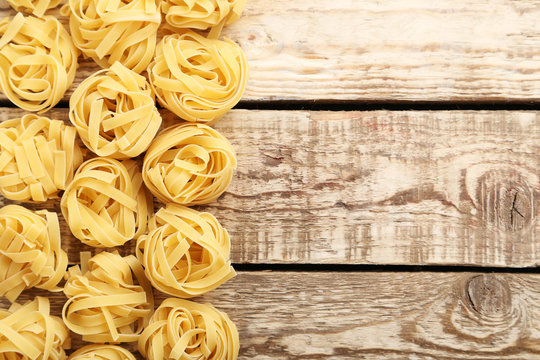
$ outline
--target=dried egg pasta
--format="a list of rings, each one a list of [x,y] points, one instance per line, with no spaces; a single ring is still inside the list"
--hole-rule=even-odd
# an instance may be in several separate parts
[[[82,163],[83,157],[81,150],[76,141],[76,129],[65,125],[62,121],[54,120],[31,114],[26,114],[22,118],[10,120],[0,123],[0,191],[7,199],[22,201],[43,202],[51,198],[55,198],[60,190],[64,190],[71,181],[77,167]]]
[[[65,274],[68,262],[67,254],[61,248],[61,240],[59,222],[56,213],[43,210],[34,212],[18,205],[8,205],[0,209],[0,296],[6,296],[10,302],[14,302],[23,290],[34,287],[54,291],[62,291],[57,286]]]
[[[142,72],[148,65],[153,57],[157,39],[157,31],[161,21],[160,0],[131,0],[125,1],[113,0],[70,0],[62,9],[62,13],[70,16],[70,28],[74,43],[82,51],[85,56],[90,57],[103,68],[109,67],[117,61],[138,73]]]
[[[52,16],[45,16],[41,18],[30,16],[26,17],[19,13],[14,18],[5,18],[0,21],[0,88],[11,102],[23,109],[30,111],[46,111],[58,103],[72,84],[76,72],[78,52],[69,35],[60,22]]]
[[[54,8],[60,4],[62,0],[6,0],[15,10],[24,12],[32,14],[38,17],[42,17],[48,9]]]
[[[89,160],[82,164],[76,173],[73,180],[64,193],[61,202],[62,212],[74,236],[87,245],[98,247],[110,247],[122,245],[126,242],[137,237],[146,231],[148,216],[153,210],[152,200],[143,185],[139,167],[135,161],[131,160],[118,161],[113,159],[98,157]]]
[[[23,305],[15,303],[7,310],[0,309],[0,360],[65,360],[67,357],[64,350],[70,347],[70,340],[68,331],[60,318],[50,315],[50,306],[48,298],[40,297],[36,297],[34,300]]]
[[[166,129],[158,135],[146,153],[143,165],[143,178],[146,185],[155,196],[164,203],[172,202],[184,205],[194,205],[205,204],[215,200],[225,191],[231,181],[233,172],[236,167],[236,156],[232,147],[228,140],[217,131],[206,125],[188,123],[173,126]]]
[[[83,336],[83,341],[96,342],[125,342],[136,341],[143,328],[148,322],[153,310],[153,298],[151,285],[145,277],[143,268],[134,255],[123,257],[116,252],[101,252],[88,260],[88,264],[72,267],[68,270],[67,281],[64,288],[64,292],[68,299],[62,310],[62,317],[67,327],[72,331]]]
[[[217,287],[236,275],[230,263],[230,240],[227,232],[212,214],[205,212],[200,212],[177,204],[167,204],[166,208],[161,208],[149,222],[149,233],[140,237],[137,242],[137,256],[143,265],[148,278],[157,289],[170,295],[186,298],[201,295]]]
[[[71,96],[69,117],[72,123],[76,128],[85,145],[93,152],[100,156],[106,156],[114,158],[121,158],[136,157],[147,149],[160,127],[162,119],[155,105],[155,99],[147,81],[144,77],[116,62],[108,69],[99,71],[83,81]]]
[[[248,79],[248,65],[242,49],[231,40],[221,40],[206,38],[190,30],[180,34],[166,35],[157,46],[155,59],[148,67],[148,72],[150,83],[160,104],[186,121],[212,124],[221,118],[225,113],[236,105],[243,95]]]
[[[245,0],[162,0],[161,6],[167,23],[174,28],[183,29],[187,28],[203,30],[210,28],[217,28],[220,30],[223,25],[228,25],[239,19],[245,6]]]
[[[149,324],[141,335],[138,342],[139,351],[147,360],[180,359],[219,360],[237,360],[239,349],[239,339],[237,328],[227,315],[208,304],[199,304],[191,301],[174,298],[170,298],[163,301],[152,317]]]
[[[75,352],[69,356],[68,360],[135,360],[135,357],[127,350],[119,346],[114,345],[98,344],[94,344],[85,346]]]

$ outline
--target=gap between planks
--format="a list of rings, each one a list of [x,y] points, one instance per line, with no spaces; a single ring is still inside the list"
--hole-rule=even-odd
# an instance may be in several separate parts
[[[490,102],[474,101],[470,102],[464,101],[433,101],[429,102],[415,101],[383,101],[379,102],[373,101],[321,101],[317,100],[311,101],[240,101],[234,108],[234,110],[258,110],[281,111],[540,111],[540,102],[530,101],[510,101]],[[18,107],[6,99],[0,100],[0,108],[12,108],[17,109]],[[59,109],[69,108],[69,101],[62,99],[54,108]],[[157,104],[158,109],[165,109]]]
[[[539,270],[533,267],[509,267],[465,266],[423,265],[396,265],[374,264],[327,264],[291,263],[274,263],[270,264],[260,263],[255,264],[245,263],[232,263],[233,267],[238,271],[262,271],[285,272],[335,272],[339,273],[362,272],[408,273],[429,272],[435,273],[446,272],[462,273],[473,272],[492,274],[537,274]]]

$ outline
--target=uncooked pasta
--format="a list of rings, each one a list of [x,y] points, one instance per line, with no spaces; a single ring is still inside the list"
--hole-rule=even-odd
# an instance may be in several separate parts
[[[223,25],[228,25],[239,19],[245,6],[245,0],[162,0],[162,10],[165,15],[166,21],[169,25],[175,28],[182,29],[189,28],[194,29],[205,30],[209,28],[219,28],[220,31]]]
[[[230,240],[227,232],[212,214],[205,212],[200,212],[177,204],[167,204],[166,208],[161,208],[149,222],[149,233],[140,237],[137,242],[137,256],[143,265],[148,278],[157,289],[170,295],[186,298],[201,295],[217,287],[236,275],[230,263]]]
[[[71,267],[68,271],[67,281],[64,288],[64,292],[68,299],[63,308],[62,317],[67,327],[72,331],[81,335],[85,341],[94,342],[125,342],[136,341],[143,328],[148,322],[153,310],[153,297],[151,285],[145,277],[143,269],[138,260],[132,255],[122,257],[117,253],[101,252],[88,260],[87,264],[83,263],[79,266]]]
[[[48,298],[40,297],[36,297],[34,300],[23,305],[15,303],[7,310],[0,309],[0,360],[65,360],[67,357],[64,350],[70,348],[70,339],[68,331],[60,318],[55,316],[50,316],[50,304]]]
[[[26,114],[22,118],[10,120],[0,123],[0,191],[6,198],[21,201],[42,202],[52,198],[56,198],[59,191],[64,190],[71,181],[76,170],[83,160],[82,152],[76,141],[76,129],[59,120],[51,120],[47,118],[31,114]]]
[[[45,16],[41,18],[30,16],[25,17],[19,12],[14,18],[5,18],[0,21],[0,88],[10,101],[21,108],[30,111],[45,111],[57,104],[72,85],[77,67],[78,52],[67,32],[57,19],[51,16]]]
[[[148,67],[149,80],[160,104],[186,121],[212,124],[218,120],[239,102],[244,92],[248,79],[248,65],[242,49],[231,40],[222,40],[207,38],[190,31],[176,34],[166,35],[156,47],[156,57]]]
[[[121,158],[136,157],[147,149],[159,129],[162,119],[155,105],[155,99],[148,83],[144,77],[116,62],[108,69],[99,71],[83,81],[71,96],[69,117],[84,143],[90,150],[100,156],[106,156],[114,158]]]
[[[62,0],[6,0],[15,10],[24,12],[32,14],[38,17],[42,17],[48,9],[54,8],[60,4]]]
[[[215,200],[224,192],[231,182],[233,172],[236,167],[236,156],[232,147],[227,139],[217,131],[206,125],[187,123],[173,126],[165,130],[158,135],[146,153],[143,164],[143,179],[150,191],[163,202],[172,202],[184,205],[192,205],[205,204]]]
[[[100,344],[86,345],[69,356],[68,360],[135,360],[135,357],[127,350],[119,346],[114,345]]]
[[[62,279],[66,271],[68,260],[67,255],[61,247],[61,238],[58,218],[56,213],[43,210],[34,212],[18,205],[8,205],[0,209],[0,296],[5,296],[13,303],[23,290],[34,287],[54,291],[62,291],[57,285]]]
[[[142,72],[153,58],[156,44],[157,31],[161,21],[160,0],[128,0],[124,1],[96,0],[69,0],[68,4],[62,9],[64,15],[69,15],[69,21],[71,33],[75,45],[82,51],[84,55],[91,58],[102,67],[106,68],[118,61],[138,73]]]
[[[149,324],[141,335],[138,341],[139,352],[148,360],[179,359],[220,360],[237,360],[239,349],[239,338],[237,328],[227,315],[208,304],[201,304],[186,300],[175,298],[170,298],[163,301],[152,317]]]
[[[61,206],[62,212],[74,236],[87,245],[98,247],[111,247],[121,245],[145,232],[149,215],[153,210],[152,200],[143,185],[139,166],[132,160],[125,160],[121,162],[113,159],[98,157],[89,160],[82,164],[76,173],[73,180],[66,190],[61,200]]]

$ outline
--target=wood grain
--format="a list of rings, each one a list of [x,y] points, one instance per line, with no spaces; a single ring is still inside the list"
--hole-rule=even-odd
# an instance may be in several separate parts
[[[229,190],[216,202],[203,208],[215,214],[232,236],[232,260],[236,263],[340,263],[363,264],[439,264],[523,267],[540,265],[540,224],[537,219],[540,189],[540,112],[483,112],[461,111],[429,112],[326,112],[233,110],[215,126],[230,139],[238,155],[238,169]],[[64,243],[72,262],[77,262],[80,249],[87,249],[69,235],[67,227],[63,223]],[[0,110],[0,121],[23,113],[14,109]],[[51,112],[52,117],[66,119],[66,109]],[[167,122],[177,121],[165,110],[163,115]],[[57,202],[45,206],[59,210]],[[128,245],[123,252],[133,251]]]
[[[312,272],[308,273],[258,272],[242,272],[236,278],[196,301],[211,303],[228,314],[238,327],[241,341],[240,359],[266,360],[271,359],[461,359],[540,359],[540,275],[456,273],[404,273],[381,272],[354,273]],[[61,294],[51,295],[52,311],[58,315],[65,299]],[[74,349],[81,345],[80,339],[74,337]],[[163,294],[157,294],[157,304],[164,298]],[[30,295],[24,294],[20,300],[31,299]],[[0,305],[7,307],[6,301],[2,298]]]
[[[249,0],[242,18],[224,30],[224,35],[237,41],[245,51],[251,68],[251,78],[243,100],[350,100],[373,101],[475,101],[540,100],[540,21],[540,7],[536,0],[442,0],[438,1],[416,0],[379,1],[327,0],[323,1]],[[75,85],[98,68],[89,61],[81,61]],[[0,17],[15,14],[3,0],[0,4]]]

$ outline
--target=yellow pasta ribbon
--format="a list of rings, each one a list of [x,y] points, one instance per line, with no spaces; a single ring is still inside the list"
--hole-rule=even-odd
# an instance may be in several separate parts
[[[149,324],[139,338],[138,345],[139,352],[148,360],[178,359],[221,360],[237,360],[239,349],[239,339],[237,328],[227,315],[208,304],[199,304],[191,301],[175,298],[170,298],[163,301],[152,317]]]
[[[184,205],[194,205],[205,204],[215,200],[224,192],[231,182],[233,172],[236,167],[236,156],[229,141],[217,131],[206,125],[189,123],[172,126],[166,129],[158,135],[146,153],[143,164],[143,178],[146,185],[153,194],[164,203],[171,202]]]
[[[5,18],[0,21],[0,88],[11,102],[23,109],[31,111],[46,111],[58,103],[72,84],[77,67],[78,52],[66,30],[56,18],[49,16],[38,18],[31,16],[25,17],[19,12],[14,18]]]
[[[10,5],[16,10],[32,14],[38,17],[42,17],[48,9],[56,8],[61,2],[61,0],[7,0]]]
[[[130,160],[118,161],[113,159],[97,157],[89,160],[82,164],[71,183],[66,190],[61,200],[61,210],[74,236],[87,245],[98,247],[110,247],[122,245],[126,242],[144,233],[147,227],[148,216],[153,210],[152,198],[146,191],[142,183],[142,178],[137,162]]]
[[[61,240],[59,222],[56,213],[43,210],[34,212],[18,205],[8,205],[0,209],[0,296],[6,296],[10,302],[14,302],[23,290],[35,287],[52,291],[62,291],[57,285],[62,279],[66,271],[68,260],[67,255],[61,248]]]
[[[96,344],[85,346],[75,352],[69,356],[68,360],[136,360],[136,358],[127,350],[121,347],[114,345]]]
[[[50,315],[50,306],[48,298],[40,297],[36,297],[34,300],[23,305],[15,303],[7,310],[0,309],[0,360],[65,360],[67,357],[64,350],[70,347],[70,340],[68,331],[60,318]]]
[[[84,341],[95,342],[127,342],[136,341],[139,335],[147,324],[152,313],[154,303],[151,285],[145,277],[143,268],[134,255],[123,257],[116,252],[102,252],[89,259],[86,272],[82,272],[79,266],[71,267],[68,271],[64,292],[68,299],[62,310],[62,317],[67,327],[72,331],[81,335]],[[87,267],[82,264],[84,271]]]
[[[76,128],[85,145],[93,152],[100,156],[106,156],[116,158],[136,157],[146,150],[158,131],[162,121],[161,117],[155,105],[154,96],[145,78],[116,61],[109,70],[102,70],[92,75],[81,83],[70,98],[70,108],[69,117],[72,123]]]
[[[166,208],[161,208],[149,222],[149,234],[140,236],[137,242],[137,257],[145,268],[145,273],[155,288],[170,295],[185,298],[201,295],[216,288],[236,275],[230,263],[230,240],[227,232],[212,214],[205,212],[200,212],[177,204],[167,204]]]
[[[62,15],[70,15],[70,28],[74,43],[83,53],[87,57],[91,58],[102,67],[106,68],[118,61],[139,74],[145,69],[153,58],[157,37],[157,31],[161,21],[160,0],[70,0],[62,9]]]
[[[160,104],[186,121],[213,124],[239,102],[244,92],[248,79],[248,64],[242,49],[234,42],[230,40],[221,40],[206,38],[190,30],[180,34],[166,35],[157,46],[155,59],[148,67],[148,72],[150,83]]]
[[[189,28],[194,29],[205,30],[209,28],[220,28],[224,25],[228,25],[239,19],[245,6],[245,0],[162,0],[162,10],[165,15],[166,21],[170,26],[179,29],[184,29]]]
[[[43,202],[52,198],[56,198],[59,191],[64,190],[71,181],[77,167],[82,163],[83,157],[82,152],[76,141],[76,129],[65,125],[63,121],[53,120],[32,114],[26,114],[22,118],[10,120],[0,123],[0,192],[7,198],[20,201]]]

